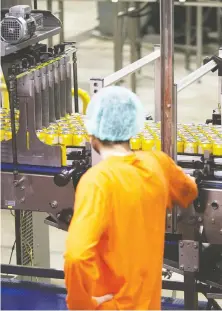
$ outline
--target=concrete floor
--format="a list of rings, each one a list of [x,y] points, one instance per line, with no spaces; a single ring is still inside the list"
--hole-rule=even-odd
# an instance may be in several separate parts
[[[196,122],[200,123],[211,117],[212,111],[217,105],[218,91],[218,83],[217,74],[210,73],[201,80],[201,83],[196,83],[180,93],[178,99],[178,122]],[[105,77],[113,72],[113,44],[109,41],[104,41],[94,38],[88,40],[79,44],[78,57],[78,68],[79,86],[86,90],[89,90],[89,80],[93,77]],[[97,25],[97,15],[95,1],[65,1],[65,39],[75,38],[81,33],[93,28]],[[147,113],[154,114],[154,70],[153,65],[147,65],[138,76],[138,94],[144,104]],[[14,242],[14,229],[13,216],[7,211],[1,211],[1,262],[8,263],[12,246]],[[63,269],[63,253],[66,233],[50,227],[50,238],[51,268]],[[175,54],[175,82],[188,74],[184,68],[184,56],[181,54]],[[124,46],[124,64],[129,64],[129,46]],[[152,51],[150,50],[143,48],[142,54],[146,55]],[[45,8],[44,1],[39,1],[41,8]],[[195,57],[192,60],[192,68],[195,69]],[[13,256],[12,263],[15,263],[15,256]],[[128,78],[124,84],[128,86]],[[53,10],[57,10],[56,5]]]

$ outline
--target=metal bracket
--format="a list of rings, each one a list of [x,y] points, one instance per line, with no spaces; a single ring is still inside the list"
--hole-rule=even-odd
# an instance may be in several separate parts
[[[199,243],[195,241],[187,240],[183,240],[179,242],[179,266],[181,270],[188,272],[198,272],[199,270]]]
[[[212,59],[216,64],[216,66],[210,71],[214,72],[218,70],[218,76],[222,76],[222,58],[216,55],[211,56],[213,57],[208,57],[204,59],[203,64],[204,62],[204,65],[211,61]]]
[[[95,93],[96,93],[102,88],[104,87],[104,79],[93,78],[91,79],[90,80],[90,93],[92,97]]]

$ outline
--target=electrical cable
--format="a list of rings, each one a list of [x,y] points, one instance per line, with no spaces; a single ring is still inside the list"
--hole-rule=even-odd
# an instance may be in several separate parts
[[[16,239],[15,239],[12,247],[11,250],[9,261],[9,264],[11,264],[12,258],[16,244]],[[14,218],[15,216],[11,210],[10,211],[11,214]]]
[[[13,211],[10,210],[10,214],[14,217],[15,217],[15,213],[14,215]]]
[[[15,240],[11,249],[11,251],[9,261],[9,266],[11,264],[12,258],[16,244],[16,240]]]

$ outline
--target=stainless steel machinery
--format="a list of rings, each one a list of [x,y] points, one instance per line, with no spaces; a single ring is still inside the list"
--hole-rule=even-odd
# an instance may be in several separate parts
[[[39,138],[39,133],[51,124],[56,124],[61,119],[71,115],[74,111],[78,113],[78,94],[76,52],[75,43],[65,43],[49,48],[44,44],[40,42],[59,33],[61,29],[60,21],[48,11],[30,11],[29,6],[18,6],[2,11],[1,25],[4,30],[1,45],[1,66],[8,89],[10,106],[6,108],[1,107],[1,208],[15,212],[16,248],[17,264],[35,264],[40,265],[46,263],[49,267],[49,260],[39,260],[49,255],[48,226],[44,225],[45,213],[49,216],[45,221],[61,229],[67,229],[73,210],[74,189],[80,177],[91,164],[90,148],[86,144],[77,147],[58,144],[54,139],[53,133],[49,133],[49,139],[48,144],[42,142]],[[74,106],[72,100],[72,87],[74,83]],[[37,26],[36,21],[37,16],[41,21],[41,25]],[[37,215],[33,212],[44,212]],[[72,177],[73,182],[68,183]],[[38,226],[42,229],[35,230]],[[9,35],[13,34],[13,38]]]
[[[61,24],[50,12],[34,11],[43,15],[43,28],[25,40],[14,45],[8,43],[2,44],[2,69],[8,86],[10,101],[10,118],[12,136],[1,142],[1,185],[2,189],[1,208],[16,211],[16,225],[17,237],[21,234],[22,211],[28,212],[33,211],[46,212],[48,216],[45,222],[61,229],[67,230],[73,211],[74,190],[79,179],[90,166],[100,160],[86,141],[82,146],[60,145],[53,140],[53,133],[50,134],[51,143],[42,143],[39,133],[44,128],[78,111],[78,97],[75,95],[75,112],[73,108],[71,94],[72,77],[70,72],[73,66],[73,77],[74,89],[77,90],[76,49],[74,44],[61,44],[49,49],[40,41],[60,32]],[[173,41],[173,0],[168,1],[162,0],[160,4],[161,10],[161,45],[154,48],[154,52],[103,79],[91,79],[91,96],[102,87],[114,84],[126,76],[133,73],[150,62],[155,61],[155,120],[161,122],[162,149],[167,153],[188,173],[195,176],[199,189],[199,197],[188,210],[183,210],[178,207],[167,213],[166,224],[165,268],[184,275],[184,282],[163,281],[163,288],[178,289],[185,291],[185,309],[197,309],[198,292],[202,292],[209,301],[209,308],[219,308],[214,299],[222,297],[222,153],[214,154],[206,150],[200,153],[177,153],[177,93],[210,71],[214,71],[219,77],[218,107],[213,114],[211,122],[221,128],[221,79],[222,75],[221,52],[205,60],[204,65],[180,81],[174,82]],[[222,148],[221,137],[217,147]],[[15,123],[19,115],[19,122]],[[21,264],[20,257],[17,264]]]

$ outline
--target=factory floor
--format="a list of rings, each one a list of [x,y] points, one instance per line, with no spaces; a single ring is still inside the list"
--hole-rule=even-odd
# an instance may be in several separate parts
[[[206,119],[211,117],[212,111],[217,105],[218,99],[218,79],[216,74],[210,73],[203,78],[200,83],[195,83],[180,93],[178,99],[178,122],[190,123],[192,122],[203,123]],[[111,41],[103,40],[93,37],[86,39],[78,44],[78,69],[79,87],[89,91],[89,80],[93,77],[105,77],[113,72],[113,45]],[[79,37],[87,31],[93,28],[97,25],[97,13],[95,1],[64,1],[65,13],[65,40],[74,39]],[[137,75],[138,87],[137,93],[144,104],[147,113],[152,115],[154,112],[154,68],[152,64],[142,69],[141,73]],[[1,263],[8,263],[15,237],[13,216],[7,211],[1,211]],[[50,262],[51,268],[63,269],[63,255],[66,233],[51,227],[50,228]],[[184,54],[175,54],[175,82],[188,74],[184,67]],[[124,46],[124,64],[129,64],[129,46]],[[146,55],[153,50],[143,47],[142,54]],[[193,56],[191,66],[193,71],[196,67],[195,60]],[[40,8],[45,8],[45,1],[39,1]],[[15,263],[15,251],[12,258],[12,263]],[[124,84],[128,85],[130,79],[126,79]],[[176,280],[181,278],[175,275]],[[56,6],[53,10],[57,10]]]

